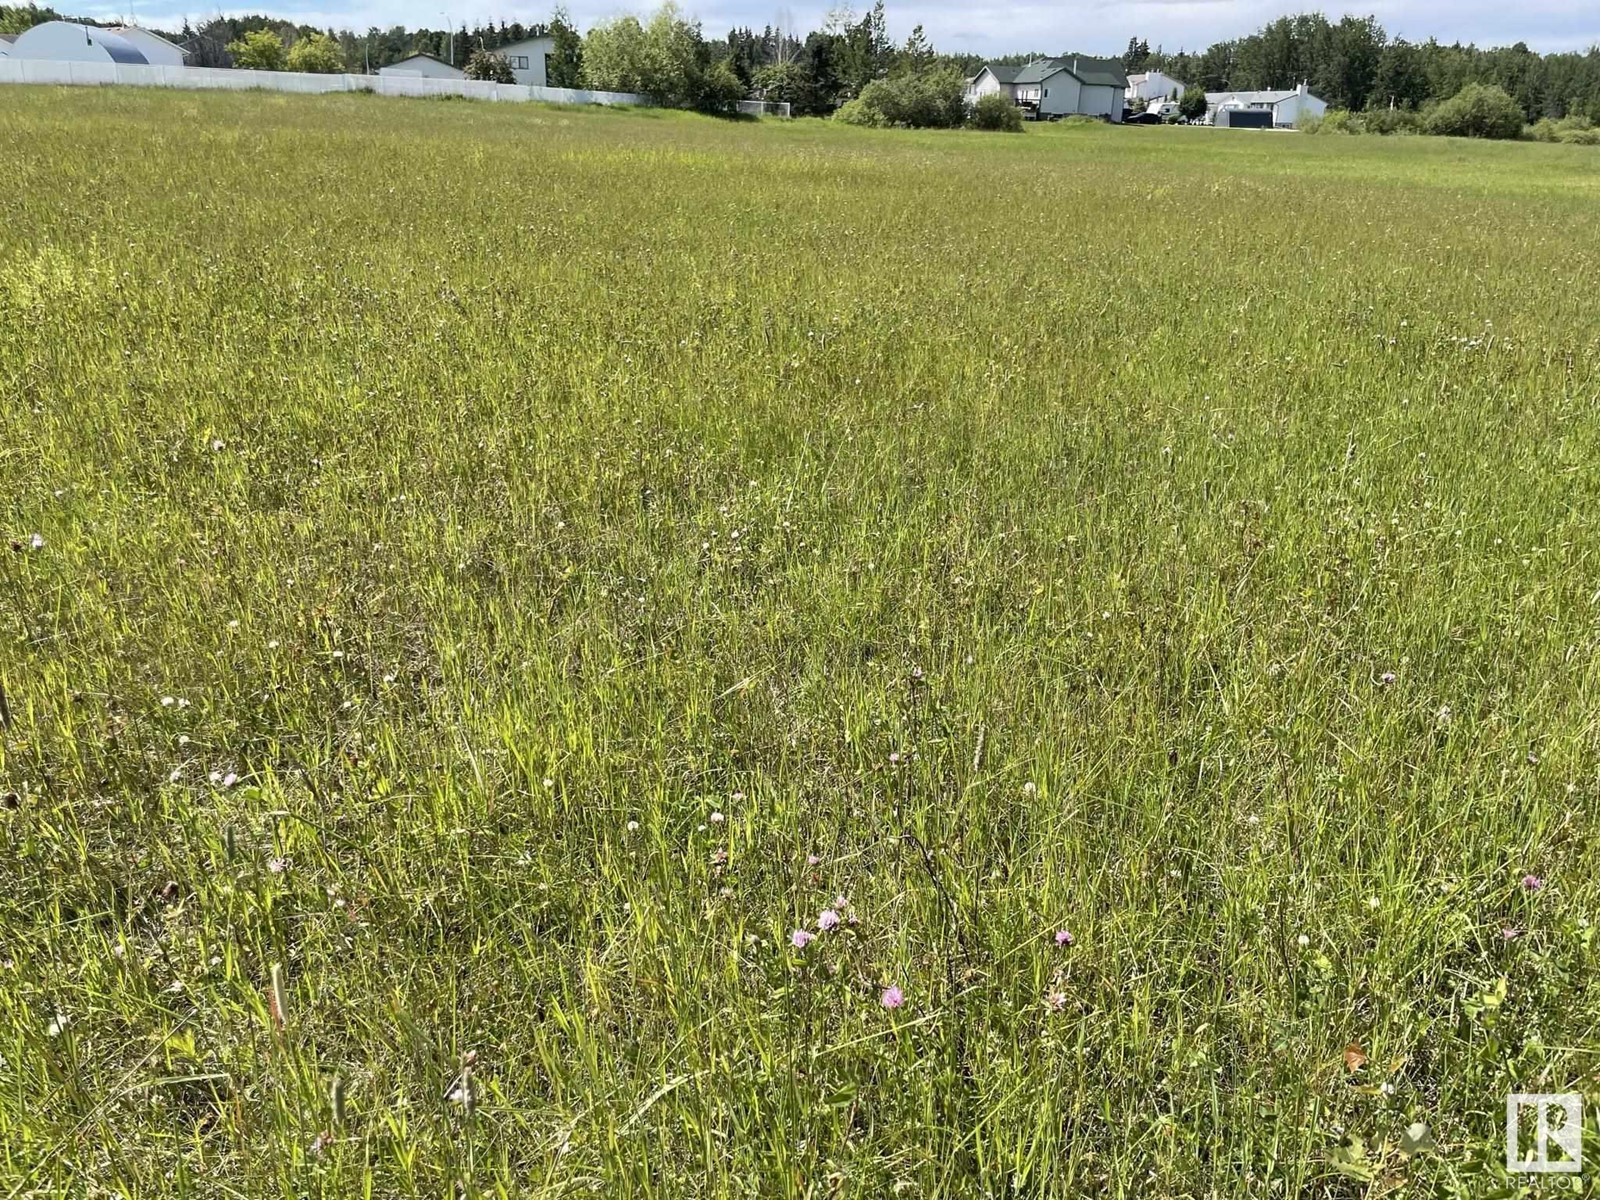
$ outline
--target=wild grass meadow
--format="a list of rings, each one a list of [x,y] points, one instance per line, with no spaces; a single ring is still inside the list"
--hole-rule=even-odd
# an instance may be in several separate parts
[[[0,1197],[1334,1197],[1515,1195],[1501,1139],[1508,1090],[1598,1092],[1600,704],[1600,157],[1590,148],[1063,125],[1006,136],[381,99],[6,88],[0,127]]]

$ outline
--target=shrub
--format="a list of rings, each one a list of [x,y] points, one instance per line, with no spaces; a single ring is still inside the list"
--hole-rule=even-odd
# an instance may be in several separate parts
[[[515,83],[515,78],[508,60],[503,56],[480,47],[473,51],[464,68],[464,73],[467,79],[481,81],[509,84]]]
[[[285,49],[282,41],[277,34],[269,30],[258,30],[245,33],[243,37],[227,44],[226,51],[232,57],[235,68],[255,70],[283,70],[285,61]]]
[[[1178,101],[1179,109],[1179,115],[1191,121],[1201,120],[1205,117],[1207,110],[1207,105],[1204,91],[1198,86],[1187,88]]]
[[[666,0],[645,25],[631,15],[596,24],[581,45],[581,77],[586,86],[601,90],[642,93],[659,105],[721,113],[732,112],[744,95],[744,87],[727,62],[712,63],[698,24],[686,18],[672,0]]]
[[[745,96],[744,86],[728,59],[721,59],[706,70],[700,81],[700,90],[695,106],[699,111],[719,115],[731,115],[737,112],[739,103]]]
[[[1523,110],[1512,97],[1499,87],[1476,84],[1468,84],[1452,97],[1431,110],[1424,119],[1427,133],[1443,136],[1512,139],[1520,136],[1524,126]]]
[[[885,127],[888,123],[877,109],[868,106],[859,98],[847,102],[834,113],[833,119],[847,125],[878,128]]]
[[[1527,130],[1527,135],[1531,140],[1554,143],[1585,145],[1600,145],[1600,131],[1585,116],[1571,115],[1558,120],[1543,118]]]
[[[289,71],[312,73],[342,73],[345,69],[344,57],[339,43],[325,34],[313,33],[296,40],[287,53],[286,66]]]
[[[1342,109],[1331,109],[1321,116],[1308,116],[1300,119],[1297,123],[1297,128],[1304,132],[1314,134],[1335,134],[1360,132],[1359,126],[1353,127],[1352,114]]]
[[[642,93],[662,107],[694,107],[701,95],[703,42],[698,26],[685,18],[671,0],[667,0],[644,26],[632,14],[595,25],[582,45],[582,76],[586,86],[601,90]]]
[[[1423,133],[1423,117],[1413,110],[1394,108],[1396,109],[1376,109],[1360,115],[1361,132],[1381,135],[1418,134]]]
[[[1021,109],[1005,95],[998,93],[989,93],[980,97],[972,108],[970,123],[974,128],[991,131],[1022,132],[1023,122]]]
[[[962,125],[966,118],[963,77],[955,69],[934,69],[875,80],[866,85],[857,99],[845,105],[835,116],[848,124],[880,126],[904,126],[912,128],[953,128]]]

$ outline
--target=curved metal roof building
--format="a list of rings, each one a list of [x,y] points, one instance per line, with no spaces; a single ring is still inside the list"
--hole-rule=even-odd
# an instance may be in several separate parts
[[[146,56],[129,41],[107,30],[63,21],[48,21],[35,26],[20,34],[11,46],[9,58],[18,59],[42,59],[58,61],[90,61],[140,65],[149,65]]]

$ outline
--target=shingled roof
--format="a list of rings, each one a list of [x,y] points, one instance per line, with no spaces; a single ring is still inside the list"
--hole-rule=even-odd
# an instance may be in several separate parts
[[[1039,60],[1020,69],[1011,81],[1000,78],[1002,82],[1021,84],[1039,83],[1049,75],[1063,71],[1073,75],[1084,85],[1126,88],[1128,80],[1119,61],[1112,59],[1099,59],[1081,55],[1065,55],[1050,59]]]
[[[1015,64],[998,64],[990,63],[981,68],[988,71],[999,83],[1006,84],[1014,83],[1018,74],[1023,68]]]

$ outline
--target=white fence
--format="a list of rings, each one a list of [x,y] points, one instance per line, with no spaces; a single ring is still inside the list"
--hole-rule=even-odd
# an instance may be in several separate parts
[[[791,115],[791,104],[787,102],[781,102],[747,100],[738,102],[738,112],[743,115],[764,116],[774,116],[788,119]]]
[[[191,89],[266,90],[310,94],[365,91],[387,96],[420,97],[459,96],[478,100],[603,105],[648,105],[646,97],[635,94],[399,75],[321,74],[28,59],[0,58],[0,84],[11,83],[58,85],[116,85]],[[739,106],[740,113],[789,117],[790,104],[744,100]]]
[[[482,100],[519,102],[536,101],[567,104],[642,105],[649,103],[642,95],[395,75],[320,74],[8,58],[0,58],[0,83],[63,85],[116,85],[189,89],[267,90],[309,94],[367,91],[381,95],[417,97],[458,96]]]

